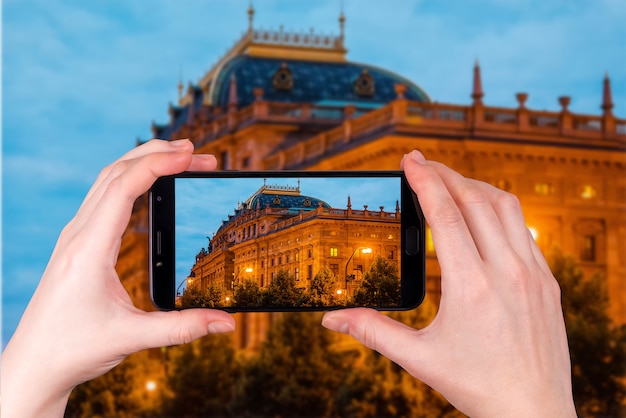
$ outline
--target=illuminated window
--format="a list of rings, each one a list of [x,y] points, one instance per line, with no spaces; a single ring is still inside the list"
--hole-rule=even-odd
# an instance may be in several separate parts
[[[337,257],[338,255],[338,249],[335,247],[331,247],[330,250],[330,257]]]
[[[554,193],[554,189],[552,185],[549,183],[544,182],[540,183],[536,183],[534,187],[534,189],[535,193],[539,195],[546,196],[550,195]]]
[[[395,238],[393,234],[388,234],[387,237],[388,240],[393,240]]]
[[[432,230],[428,227],[427,226],[426,233],[426,248],[427,252],[431,253],[435,253],[435,247],[433,238],[432,234]]]
[[[299,269],[297,266],[294,270],[294,274],[296,282],[297,281],[299,281]]]
[[[596,189],[591,185],[586,184],[588,185],[583,185],[580,190],[580,197],[586,200],[587,200],[591,199],[595,197],[597,193]]]

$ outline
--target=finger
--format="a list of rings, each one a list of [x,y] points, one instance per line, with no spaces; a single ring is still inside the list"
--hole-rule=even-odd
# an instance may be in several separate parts
[[[348,334],[366,346],[378,352],[398,364],[416,377],[423,379],[427,372],[430,355],[428,345],[420,343],[423,331],[414,329],[372,309],[364,308],[354,308],[327,312],[322,319],[322,325],[330,330]]]
[[[532,249],[534,241],[528,230],[519,199],[514,195],[503,191],[483,182],[472,180],[476,186],[481,189],[490,202],[502,227],[502,229],[507,238],[507,240],[516,253],[526,261],[535,261],[535,256]]]
[[[192,171],[202,171],[200,172],[216,170],[217,165],[217,161],[215,155],[201,154],[196,154],[192,156],[191,165],[185,170]]]
[[[494,263],[501,259],[504,255],[513,253],[511,246],[502,224],[487,193],[485,193],[484,188],[479,186],[478,182],[464,177],[455,171],[438,162],[431,162],[433,169],[438,173],[461,212],[470,231],[473,240],[483,260],[490,263]]]
[[[192,159],[189,149],[180,151],[153,153],[139,158],[126,161],[117,161],[107,180],[101,184],[99,188],[76,216],[74,222],[79,233],[83,232],[100,238],[96,240],[86,240],[93,246],[92,251],[105,250],[100,255],[112,254],[109,250],[119,245],[119,240],[128,223],[134,202],[141,194],[145,193],[158,177],[178,173],[188,168]]]
[[[234,318],[229,314],[223,311],[206,309],[185,309],[187,310],[164,312],[145,312],[139,311],[130,324],[125,324],[125,329],[132,333],[126,341],[133,341],[133,346],[127,348],[128,354],[145,349],[184,344],[188,343],[208,334],[233,332],[236,325]]]
[[[138,158],[140,158],[149,154],[160,152],[170,152],[175,150],[186,149],[191,153],[193,149],[193,145],[189,140],[185,139],[173,141],[169,141],[154,139],[132,149],[126,153],[115,162],[104,168],[100,173],[84,200],[84,202],[88,201],[101,186],[105,182],[110,179],[111,173],[115,168],[117,163],[121,161],[126,161]]]
[[[473,271],[482,264],[479,254],[462,213],[448,190],[447,186],[439,174],[433,167],[431,162],[427,162],[419,151],[414,151],[403,160],[403,165],[407,180],[417,196],[425,218],[431,229],[435,246],[442,271],[442,277],[447,277],[446,272]],[[462,286],[462,283],[453,283],[450,290]],[[443,282],[441,286],[447,286]]]

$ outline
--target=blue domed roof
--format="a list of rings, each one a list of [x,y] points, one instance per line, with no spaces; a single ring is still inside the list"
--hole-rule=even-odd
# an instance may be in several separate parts
[[[288,212],[297,213],[301,210],[307,211],[322,207],[330,209],[330,205],[322,200],[311,196],[283,194],[278,192],[267,191],[257,194],[250,199],[248,209],[265,209],[266,207],[275,208],[288,209]]]
[[[210,100],[213,105],[227,107],[231,77],[235,76],[237,91],[237,104],[240,108],[250,105],[254,100],[253,88],[263,88],[263,100],[283,102],[293,102],[330,105],[339,105],[354,104],[359,106],[376,108],[396,99],[395,84],[404,84],[407,88],[404,95],[408,100],[424,102],[430,102],[428,95],[419,87],[407,79],[391,72],[371,65],[349,62],[325,62],[267,58],[244,55],[238,55],[226,62],[213,81]],[[277,88],[274,77],[281,68],[285,68],[292,78],[292,88]],[[358,89],[355,84],[363,81],[363,74],[373,80],[373,87],[369,92]]]

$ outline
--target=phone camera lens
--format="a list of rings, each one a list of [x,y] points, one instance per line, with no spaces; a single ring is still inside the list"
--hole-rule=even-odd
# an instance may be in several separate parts
[[[156,200],[159,202],[163,201],[162,200],[162,197],[161,196],[157,196]]]

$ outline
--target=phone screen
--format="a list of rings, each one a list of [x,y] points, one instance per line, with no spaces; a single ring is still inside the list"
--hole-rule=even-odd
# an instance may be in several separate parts
[[[423,289],[423,277],[403,278],[403,211],[403,179],[399,174],[386,176],[375,175],[369,176],[312,177],[282,174],[276,177],[177,177],[173,179],[173,263],[175,291],[175,308],[209,307],[233,310],[296,310],[337,308],[349,306],[365,306],[394,309],[406,307],[407,297],[403,289],[408,280],[420,281]],[[420,293],[420,285],[409,285],[414,293]],[[421,301],[422,296],[416,295],[410,299]],[[420,270],[418,265],[411,273]]]

